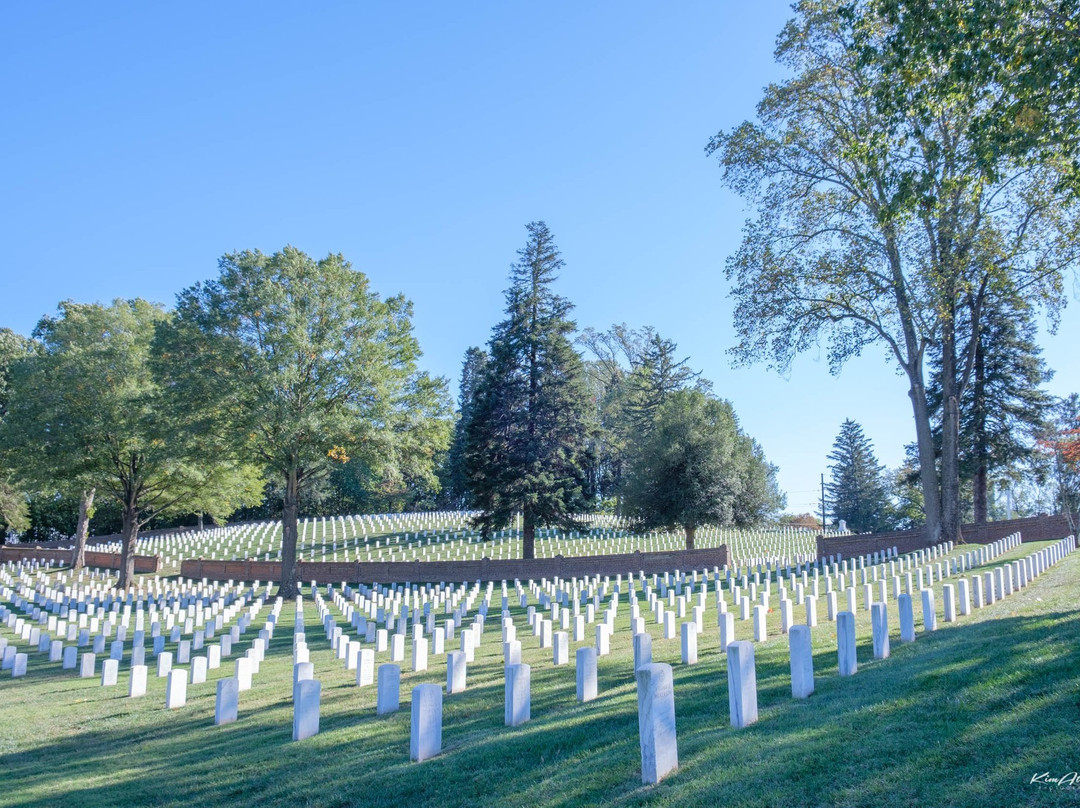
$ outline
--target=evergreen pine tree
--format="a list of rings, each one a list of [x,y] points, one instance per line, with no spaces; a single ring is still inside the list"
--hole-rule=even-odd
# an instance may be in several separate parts
[[[477,390],[466,432],[465,466],[475,506],[481,511],[474,523],[485,535],[509,524],[519,510],[522,518],[523,558],[535,558],[535,532],[538,524],[571,528],[579,526],[573,514],[586,509],[582,455],[585,450],[588,406],[583,363],[568,338],[576,326],[567,317],[573,305],[550,289],[563,263],[548,227],[541,221],[527,224],[528,240],[511,269],[511,287],[506,291],[507,318],[495,327],[490,344],[490,358]]]
[[[846,522],[849,529],[855,532],[873,532],[888,529],[890,505],[883,475],[884,470],[874,455],[872,445],[857,422],[846,418],[827,458],[834,463],[830,466],[831,480],[826,486],[827,503],[833,517]]]
[[[457,420],[455,424],[451,443],[441,475],[442,489],[441,501],[447,507],[457,510],[468,508],[472,503],[471,490],[465,468],[465,458],[468,426],[471,420],[476,392],[488,361],[487,351],[476,347],[469,347],[466,352],[462,367],[459,389]]]

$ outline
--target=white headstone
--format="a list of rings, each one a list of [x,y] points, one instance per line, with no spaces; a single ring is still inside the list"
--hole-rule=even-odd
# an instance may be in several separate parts
[[[437,684],[430,683],[417,685],[412,692],[410,739],[410,756],[412,761],[419,762],[441,754],[442,734],[442,690]]]
[[[528,721],[530,717],[530,665],[519,663],[505,666],[504,723],[508,726],[517,726]]]
[[[379,666],[378,673],[376,708],[377,715],[383,715],[398,711],[400,704],[400,666],[393,663],[384,663]]]
[[[758,713],[756,682],[756,670],[753,644],[746,641],[738,641],[727,645],[727,668],[729,699],[730,722],[733,727],[742,728],[757,721]]]
[[[294,711],[293,734],[293,741],[299,741],[318,734],[321,693],[321,681],[308,679],[298,681],[294,684],[293,693]]]
[[[639,722],[639,736],[642,764],[642,782],[646,784],[656,783],[678,766],[678,758],[674,703],[672,670],[669,664],[650,663],[637,669],[635,674],[637,683]]]
[[[811,641],[811,629],[807,626],[792,626],[789,635],[790,668],[792,681],[792,697],[800,699],[809,697],[814,691],[814,682],[813,659]]]

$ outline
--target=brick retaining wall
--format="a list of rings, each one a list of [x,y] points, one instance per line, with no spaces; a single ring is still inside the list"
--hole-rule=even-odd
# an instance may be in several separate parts
[[[502,560],[403,562],[300,562],[300,581],[305,582],[315,581],[320,584],[340,582],[386,583],[405,582],[458,582],[482,580],[505,580],[626,574],[644,572],[648,574],[671,571],[722,567],[729,563],[728,548],[714,548],[664,552],[619,554],[579,557],[561,557],[527,560],[517,559]],[[279,580],[282,575],[280,562],[258,561],[225,561],[193,559],[181,562],[181,576],[195,579],[261,581]]]
[[[47,549],[34,545],[0,546],[0,563],[30,559],[41,559],[69,564],[73,554],[72,550]],[[94,551],[87,549],[84,557],[86,567],[120,570],[121,554]],[[158,556],[135,555],[135,572],[139,574],[158,572],[160,560]]]
[[[1051,516],[1043,514],[1035,517],[991,522],[984,525],[964,524],[961,529],[964,542],[986,544],[1019,532],[1023,542],[1037,542],[1061,539],[1073,533],[1068,517],[1064,515]],[[925,548],[927,544],[922,529],[828,538],[817,537],[817,551],[819,559],[838,554],[845,558],[852,558],[894,547],[902,554]]]

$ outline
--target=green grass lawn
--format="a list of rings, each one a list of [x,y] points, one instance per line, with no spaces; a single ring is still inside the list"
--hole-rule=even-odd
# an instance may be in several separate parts
[[[808,701],[791,700],[786,637],[779,634],[778,606],[769,617],[770,640],[755,647],[761,720],[743,731],[729,726],[725,659],[720,653],[711,591],[696,666],[681,665],[679,639],[665,640],[640,600],[653,640],[654,661],[673,664],[680,767],[657,786],[641,786],[628,605],[623,595],[610,655],[599,659],[599,699],[583,706],[575,701],[574,642],[569,665],[555,668],[525,623],[524,610],[512,609],[526,662],[532,665],[532,721],[515,729],[503,727],[503,685],[497,587],[476,662],[469,666],[467,692],[444,698],[443,755],[418,765],[409,761],[410,688],[422,682],[445,683],[445,656],[430,656],[428,672],[402,671],[402,710],[393,716],[375,717],[375,687],[355,688],[353,674],[334,658],[309,598],[304,599],[308,645],[323,692],[321,734],[300,743],[291,742],[291,665],[293,606],[288,602],[253,689],[240,695],[240,720],[226,727],[213,726],[215,678],[229,675],[270,611],[265,607],[229,660],[203,685],[189,685],[186,708],[164,710],[164,679],[155,678],[151,654],[148,696],[127,699],[127,660],[116,688],[104,688],[32,652],[27,678],[0,677],[0,806],[217,805],[347,806],[434,805],[522,805],[955,806],[1080,805],[1080,790],[1030,783],[1033,774],[1059,776],[1080,768],[1080,553],[1075,553],[1019,592],[951,625],[943,622],[938,584],[939,631],[922,633],[921,605],[916,598],[917,642],[901,645],[894,600],[889,602],[892,658],[873,661],[868,613],[857,612],[859,672],[849,679],[837,677],[835,625],[826,620],[823,596],[813,637],[817,691]],[[735,620],[738,639],[749,639],[752,624]],[[1006,557],[1024,556],[1040,545],[1023,545]]]

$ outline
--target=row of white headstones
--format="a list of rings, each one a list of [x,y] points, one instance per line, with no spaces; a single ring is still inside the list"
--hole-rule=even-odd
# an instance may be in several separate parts
[[[520,537],[517,531],[499,531],[490,542],[480,542],[480,533],[472,529],[468,512],[435,512],[416,514],[334,517],[301,521],[298,551],[307,560],[339,560],[352,561],[419,560],[475,560],[485,556],[496,558],[517,558],[520,552]],[[163,564],[170,568],[187,558],[276,560],[280,558],[281,522],[263,522],[138,538],[137,553],[161,556]],[[537,557],[626,553],[638,550],[649,552],[681,549],[684,540],[680,533],[654,532],[638,535],[603,515],[586,516],[597,528],[570,534],[558,531],[541,531],[537,539]],[[727,545],[734,559],[755,559],[781,555],[804,563],[816,552],[812,531],[788,527],[768,531],[707,527],[698,530],[698,548]],[[94,549],[120,553],[120,542],[98,544]]]
[[[559,607],[551,605],[552,596],[564,603],[572,594],[574,601],[574,642],[584,640],[584,622],[593,623],[595,610],[600,608],[599,576],[590,584],[587,579],[588,595],[594,598],[594,603],[587,607],[585,617],[579,614],[580,591],[576,581],[569,587],[557,588],[558,581],[549,585],[545,579],[539,586],[529,582],[544,608],[552,607],[552,620],[534,622],[534,608],[529,609],[529,622],[535,633],[541,636],[541,647],[551,646],[551,624],[559,622]],[[172,612],[166,612],[166,629],[172,629],[171,641],[177,643],[176,658],[179,663],[188,663],[192,646],[196,651],[202,649],[205,633],[212,638],[215,628],[220,630],[223,618],[218,615],[215,626],[208,625],[205,631],[193,628],[193,615],[197,625],[202,627],[204,618],[209,619],[222,606],[219,602],[195,615],[195,606],[187,606],[188,613],[183,632],[187,636],[194,634],[193,640],[182,640],[180,627],[174,624],[174,617],[179,615],[180,606],[174,599]],[[398,587],[391,592],[379,593],[365,603],[371,616],[376,616],[380,622],[385,619],[388,628],[398,624],[398,634],[405,634],[409,608],[406,604],[404,619],[399,615],[403,600]],[[120,606],[111,595],[105,595],[105,606],[98,604],[98,598],[104,591],[100,584],[89,589],[90,624],[87,629],[87,614],[79,614],[78,645],[83,646],[89,642],[89,633],[97,631],[100,617],[93,617],[96,610],[103,618],[106,607],[111,604],[115,610]],[[209,649],[207,659],[195,658],[192,662],[192,682],[199,683],[204,682],[205,670],[218,667],[220,658],[230,654],[228,643],[237,641],[239,629],[234,628],[231,637],[223,638],[220,649],[215,647]],[[732,579],[730,570],[725,570],[728,585],[738,604],[741,600],[742,619],[749,619],[750,605],[748,596],[740,597],[740,590],[748,587],[752,598],[757,598],[756,588],[761,581],[760,569],[754,575],[754,583],[749,585],[745,574],[740,586]],[[665,639],[674,638],[674,612],[667,612],[646,583],[644,589],[651,607],[655,610],[657,623],[663,626]],[[56,592],[46,588],[44,593],[35,597],[45,600],[52,609],[70,609],[70,603],[76,603],[81,611],[86,605],[87,591],[76,587],[76,598],[66,597],[60,602]],[[136,614],[136,630],[132,653],[132,663],[136,665],[143,663],[143,627],[142,598],[146,593],[139,589],[139,610]],[[158,656],[159,675],[165,675],[170,671],[171,653],[163,658],[164,639],[160,634],[160,623],[154,622],[151,635],[154,639],[154,653]],[[834,560],[829,566],[830,572],[826,574],[826,587],[829,591],[829,620],[834,619],[836,610],[835,597],[832,592],[833,575],[843,569],[838,578],[842,584],[848,569],[848,561],[838,565]],[[767,576],[760,605],[754,608],[755,640],[764,639],[764,610],[768,607],[770,580]],[[131,606],[129,602],[124,608],[117,639],[110,647],[110,658],[118,661],[123,659],[123,636],[129,624]],[[930,558],[937,558],[944,548],[938,547],[889,562],[890,570],[895,572],[897,562],[902,570],[907,562],[922,562]],[[855,567],[861,565],[866,600],[868,608],[871,596],[867,580],[866,563],[882,563],[888,552],[856,560],[852,567],[853,580]],[[435,606],[444,605],[448,615],[464,596],[463,592],[448,596],[440,586],[436,591]],[[419,595],[413,590],[413,608],[419,608],[418,598],[422,596],[429,634],[434,631],[434,614],[428,613],[430,586]],[[685,576],[674,585],[673,591],[667,591],[672,582],[670,573],[660,585],[660,595],[667,595],[671,606],[676,606],[675,594],[681,591]],[[375,631],[373,626],[367,626],[365,638],[368,642],[375,642],[377,651],[386,651],[386,631]],[[786,600],[783,580],[778,575],[783,619],[782,630],[786,631],[791,622],[791,604]],[[53,640],[50,655],[58,658],[62,656],[66,667],[74,667],[74,648],[57,648],[57,640]],[[105,642],[115,624],[115,617],[110,616],[102,634],[94,637],[94,655],[103,652]],[[963,569],[966,562],[983,563],[994,548],[984,548],[959,559],[959,568]],[[150,621],[155,619],[155,599],[160,600],[167,595],[160,580],[154,579],[152,586]],[[796,576],[789,571],[791,583],[796,590],[796,604],[804,604],[803,590],[807,583],[807,571],[802,569],[803,584],[795,584]],[[809,625],[816,625],[816,597],[807,595],[805,602]],[[720,614],[718,619],[724,644],[734,636],[730,621]],[[390,643],[391,661],[402,661],[403,653],[402,647],[404,636]],[[698,631],[702,630],[702,614],[705,603],[705,590],[699,593],[699,605],[693,608]],[[614,631],[613,615],[618,602],[616,598],[604,616],[608,634]],[[566,651],[564,638],[556,635],[555,644],[556,662],[561,656],[565,664]],[[644,629],[635,602],[631,607],[636,632]],[[717,608],[720,613],[726,612],[726,605],[717,580]],[[87,656],[79,668],[93,676],[93,657]],[[679,617],[685,617],[687,597],[681,595],[677,601]],[[353,619],[354,628],[364,617],[355,614],[352,605],[342,605]],[[814,569],[813,593],[818,594],[820,565]],[[35,639],[36,630],[19,624],[23,633],[30,632],[23,639]],[[442,653],[444,636],[434,636],[436,653]],[[561,627],[567,629],[570,618],[569,610],[563,609]],[[464,607],[465,613],[471,608],[477,594],[475,588]],[[191,583],[185,583],[180,588],[181,594],[192,596]],[[849,609],[854,610],[854,588],[848,590]],[[695,644],[694,638],[686,639],[688,626],[683,625],[684,645]],[[454,618],[459,624],[462,620],[462,607],[454,611]],[[482,611],[485,616],[489,606],[491,584]],[[520,585],[516,583],[523,608],[527,604]],[[47,638],[39,640],[41,650],[46,650],[50,645]],[[112,665],[107,664],[104,676],[111,681]],[[217,599],[212,593],[201,592],[207,602]],[[69,639],[73,639],[76,630],[72,624],[67,629]],[[607,597],[609,579],[605,577],[602,595]],[[923,569],[917,569],[920,590],[923,584]],[[505,581],[503,587],[503,608],[508,604]],[[957,561],[948,562],[950,572],[956,572]],[[55,626],[57,618],[48,618],[50,632]],[[934,570],[932,566],[926,570],[933,584]],[[272,633],[272,622],[267,622],[266,633]],[[875,581],[879,578],[876,565],[872,570]],[[894,576],[894,587],[899,591],[899,579]],[[943,575],[940,562],[937,566],[938,578]],[[227,601],[236,596],[221,592]],[[881,597],[885,598],[884,582],[881,582]],[[453,622],[444,631],[449,631],[452,640]],[[907,586],[911,592],[911,577],[909,571]],[[392,602],[392,609],[386,610],[380,608]],[[65,624],[61,620],[59,633],[63,634]],[[253,617],[249,616],[243,627],[244,631]],[[622,583],[621,574],[617,582],[617,592]],[[657,583],[657,576],[653,576],[653,588]],[[540,591],[543,586],[547,588],[547,595]],[[698,582],[698,574],[694,573],[694,583]],[[276,620],[276,612],[271,617],[271,621]],[[603,641],[598,637],[598,649]],[[675,579],[681,578],[676,570]],[[269,637],[259,637],[266,642]],[[633,587],[633,576],[629,584]],[[890,554],[895,558],[895,550]],[[84,574],[78,577],[81,582]],[[692,653],[696,656],[696,648]]]
[[[350,640],[335,623],[323,598],[314,590],[314,600],[332,647],[348,668],[355,668],[357,685],[372,684],[376,651],[389,651],[392,662],[379,666],[376,712],[385,713],[399,709],[400,662],[404,657],[405,633],[409,620],[409,605],[418,608],[421,592],[416,589],[343,587],[341,593],[328,589],[332,601],[375,648],[363,648],[360,640]],[[639,710],[644,781],[655,782],[677,761],[672,700],[670,728],[660,717],[668,715],[663,693],[671,693],[671,666],[651,666],[651,639],[632,593],[631,606],[635,664],[639,682]],[[568,633],[551,631],[553,623],[567,628],[573,614],[575,642],[583,639],[582,623],[608,594],[608,582],[530,582],[528,588],[543,610],[551,609],[551,620],[530,605],[527,618],[542,647],[552,647],[554,665],[568,663]],[[1067,541],[974,578],[943,587],[946,621],[969,612],[972,593],[977,608],[1020,587],[1076,545]],[[722,651],[727,651],[732,723],[740,727],[757,719],[756,688],[753,672],[753,644],[734,642],[734,616],[728,612],[717,578],[717,607]],[[426,670],[428,643],[422,630],[433,634],[435,653],[440,653],[466,618],[481,590],[478,583],[470,590],[438,587],[422,589],[424,604],[440,603],[452,617],[436,632],[433,610],[425,610],[423,627],[418,609],[413,614],[413,670]],[[314,679],[303,629],[303,601],[297,600],[297,631],[294,635],[294,738],[298,740],[318,732],[320,682]],[[508,611],[508,589],[503,582],[503,645],[506,681],[506,722],[513,726],[529,719],[529,666],[520,663],[521,646]],[[802,595],[807,575],[803,571],[804,583],[791,583],[807,608],[807,627],[790,624],[791,607],[780,580],[782,630],[790,634],[793,696],[806,697],[813,691],[812,659],[809,654],[809,628],[817,622],[814,595]],[[273,633],[282,604],[279,598],[264,629],[244,658],[237,660],[235,676],[219,680],[214,723],[236,721],[238,693],[250,687]],[[424,683],[413,690],[412,756],[416,761],[429,757],[441,748],[441,686]],[[596,656],[608,653],[622,576],[596,633],[597,645],[577,649],[577,697],[584,702],[596,697]],[[489,582],[485,599],[471,626],[462,631],[461,650],[447,653],[447,694],[465,689],[465,670],[479,644],[494,584]],[[643,591],[669,639],[674,614],[663,609],[663,594],[683,617],[688,597],[676,591],[697,582],[697,572],[692,583],[684,575],[666,576],[659,595],[643,579]],[[171,668],[171,653],[159,652],[157,673],[168,677],[165,707],[176,708],[184,705],[189,672]],[[851,611],[836,614],[841,676],[854,673],[854,617]],[[696,638],[701,629],[706,583],[693,610],[694,620],[682,625],[682,662],[693,665],[697,658]],[[949,570],[985,562],[1016,545],[1020,537],[1013,537],[948,562]],[[888,656],[888,625],[884,602],[871,603],[875,657]],[[933,590],[922,587],[923,568],[916,570],[922,597],[924,624],[928,631],[937,627]],[[898,594],[902,640],[914,640],[911,594]],[[192,660],[192,683],[205,681],[206,668],[221,658],[212,648],[209,656]],[[265,593],[223,640],[235,641],[262,607]],[[117,638],[102,670],[102,685],[116,684]],[[761,603],[754,605],[755,640],[764,640],[758,629],[768,605],[770,580],[766,579]],[[8,626],[28,640],[34,630],[5,608],[0,614]],[[132,665],[131,696],[145,694],[145,666]],[[4,666],[10,659],[15,676],[25,672],[26,655],[5,647]],[[746,616],[748,596],[737,595],[741,588],[757,588],[743,577],[741,584],[730,578],[727,583]],[[30,616],[43,622],[43,614],[60,603],[48,590],[34,593],[37,600],[45,600],[46,609]],[[831,565],[825,579],[831,596],[833,574],[846,575],[847,561]],[[938,556],[937,550],[887,562],[893,566]],[[84,654],[80,673],[93,676],[93,654]],[[520,583],[514,582],[523,608],[529,600]],[[125,604],[120,629],[127,628],[131,603]],[[585,615],[579,613],[581,599],[592,596]],[[92,611],[105,608],[95,598],[90,598]],[[186,641],[181,639],[178,657],[183,660]],[[640,672],[648,670],[656,679],[643,680]],[[16,595],[16,609],[29,603]],[[389,627],[397,627],[386,649]],[[237,590],[218,586],[217,595]],[[214,591],[203,582],[202,597]],[[886,582],[881,578],[880,589],[884,600]],[[853,611],[853,586],[847,593]],[[173,641],[178,639],[179,626],[173,627]],[[207,630],[221,629],[220,619]],[[141,608],[136,614],[137,625],[142,622]],[[864,583],[867,578],[865,564],[861,566]],[[634,594],[633,577],[629,576],[630,591]],[[879,565],[871,568],[877,581]],[[819,589],[815,567],[814,592]],[[195,645],[202,640],[196,629]],[[375,627],[385,620],[387,629]],[[6,600],[11,592],[0,590]],[[113,600],[114,611],[122,604]],[[222,604],[229,594],[215,601]]]

